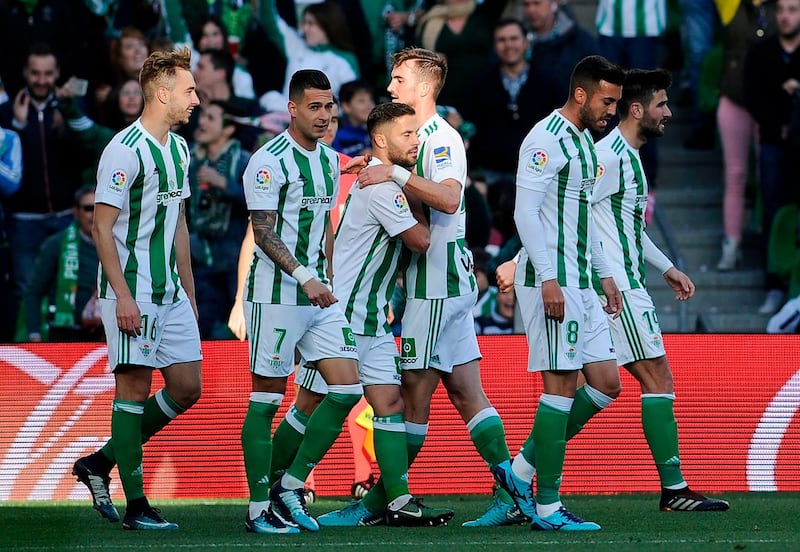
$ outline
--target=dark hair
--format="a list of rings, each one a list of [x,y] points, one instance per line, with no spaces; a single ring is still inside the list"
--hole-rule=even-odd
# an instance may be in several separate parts
[[[342,103],[349,103],[357,93],[363,91],[367,92],[374,101],[375,97],[374,88],[366,81],[358,79],[344,83],[340,88],[339,93],[339,98]]]
[[[199,44],[202,39],[205,26],[210,23],[216,26],[220,31],[223,37],[223,42],[226,46],[229,41],[229,32],[223,20],[217,14],[209,14],[202,19],[191,34],[192,41],[195,48],[199,48]]]
[[[238,122],[234,119],[237,117],[242,117],[246,114],[234,104],[228,101],[216,99],[213,99],[207,102],[206,107],[212,105],[220,107],[223,112],[223,126],[235,125],[238,129]]]
[[[289,92],[289,99],[296,102],[304,93],[308,89],[327,90],[331,90],[331,85],[327,76],[321,71],[314,69],[302,69],[295,72],[290,79]]]
[[[385,124],[392,122],[402,116],[411,115],[415,115],[415,110],[410,106],[406,104],[394,102],[389,102],[376,105],[369,114],[367,121],[367,130],[371,136],[380,127]]]
[[[84,184],[74,193],[73,198],[73,205],[79,208],[82,198],[89,194],[94,194],[96,188],[95,184]]]
[[[518,19],[514,17],[503,17],[498,20],[494,25],[493,32],[496,32],[500,29],[513,25],[518,27],[523,37],[527,37],[527,32],[523,23]]]
[[[212,66],[216,70],[223,69],[225,73],[225,80],[230,85],[232,84],[233,74],[235,67],[235,61],[230,52],[226,49],[208,49],[201,52],[201,56],[204,55],[208,56]]]
[[[343,10],[336,2],[327,0],[320,3],[310,4],[304,9],[303,14],[308,14],[314,17],[318,25],[325,33],[331,45],[338,49],[353,52],[355,51],[352,34]]]
[[[601,81],[605,81],[617,85],[622,86],[625,81],[625,71],[621,68],[604,57],[597,55],[594,55],[585,57],[577,63],[573,70],[570,81],[570,97],[577,88],[582,88],[590,94],[596,89]]]
[[[413,69],[421,81],[434,83],[434,87],[435,97],[437,97],[444,83],[448,69],[447,59],[444,54],[417,47],[408,47],[396,52],[392,56],[393,66],[397,66],[406,62],[413,62]]]
[[[672,79],[670,73],[663,69],[647,70],[635,69],[627,70],[622,92],[622,96],[618,103],[617,109],[621,118],[625,118],[629,113],[630,107],[633,103],[640,103],[646,108],[656,92],[662,90],[668,90],[672,83]]]
[[[59,63],[58,58],[49,44],[44,42],[40,42],[32,45],[29,49],[26,58],[26,66],[32,57],[42,57],[53,56],[56,63],[56,67],[59,67]]]

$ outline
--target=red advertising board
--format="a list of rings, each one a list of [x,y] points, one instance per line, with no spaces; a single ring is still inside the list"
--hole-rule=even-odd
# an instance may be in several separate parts
[[[665,341],[675,379],[682,463],[685,476],[695,489],[706,491],[800,491],[796,468],[800,452],[800,337],[749,335],[668,335]],[[73,460],[98,448],[108,437],[114,378],[108,372],[105,348],[96,344],[33,344],[22,346],[0,346],[0,380],[3,386],[0,407],[0,501],[86,498],[86,492],[70,474]],[[250,391],[246,344],[236,342],[208,342],[204,344],[203,395],[198,404],[145,445],[145,488],[152,498],[192,498],[247,497],[239,437]],[[623,372],[623,394],[569,443],[562,487],[566,493],[657,492],[658,478],[640,427],[640,394],[637,383]],[[491,476],[470,442],[467,430],[440,388],[434,398],[429,437],[409,476],[413,492],[422,494],[490,492]],[[527,347],[523,336],[481,337],[484,358],[481,367],[485,390],[504,421],[510,447],[515,454],[529,432],[541,387],[537,375],[525,372]],[[325,496],[348,495],[353,478],[353,451],[345,432],[315,471],[316,493]],[[122,497],[115,477],[111,494]],[[286,396],[279,418],[292,401]]]

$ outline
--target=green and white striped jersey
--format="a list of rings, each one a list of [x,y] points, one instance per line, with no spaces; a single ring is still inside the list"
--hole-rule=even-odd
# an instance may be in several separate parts
[[[399,259],[402,246],[399,234],[413,227],[417,222],[410,210],[407,199],[399,186],[392,181],[361,189],[356,182],[351,189],[342,218],[337,230],[334,249],[335,267],[334,292],[354,333],[369,336],[381,336],[391,331],[387,318],[390,301],[395,288]],[[372,164],[380,164],[379,160],[373,159]]]
[[[118,208],[120,212],[112,231],[125,280],[135,300],[157,304],[170,304],[186,297],[177,271],[174,239],[179,218],[181,201],[191,195],[188,181],[189,149],[183,138],[170,131],[166,145],[162,145],[137,121],[117,134],[105,148],[99,161],[95,201]],[[98,297],[112,299],[116,297],[100,265],[98,273]]]
[[[535,239],[544,239],[551,264],[555,268],[557,281],[561,287],[591,288],[591,242],[590,238],[591,218],[590,200],[597,172],[597,160],[591,135],[588,130],[580,131],[556,110],[535,125],[523,141],[520,151],[517,173],[517,187],[546,193],[540,212],[540,218],[546,235]],[[524,285],[538,287],[542,283],[529,258],[527,251],[523,247],[519,262],[525,264]]]
[[[456,213],[450,214],[426,207],[430,225],[430,247],[425,254],[412,253],[406,267],[404,280],[408,297],[423,299],[432,299],[454,297],[472,293],[476,286],[473,270],[472,255],[465,243],[465,216],[464,187],[467,175],[467,163],[463,140],[456,130],[437,114],[435,114],[417,130],[420,143],[416,169],[417,174],[438,183],[448,179],[454,179],[461,183],[461,198],[460,207]]]
[[[330,210],[335,207],[340,172],[338,152],[319,141],[314,151],[305,150],[292,138],[287,130],[266,143],[251,156],[244,174],[244,188],[248,209],[252,211],[277,211],[277,217],[274,230],[298,262],[324,283],[329,283],[327,276],[327,260],[324,253],[326,229]],[[254,258],[247,278],[244,299],[251,302],[290,305],[311,305],[310,301],[296,280],[281,270],[260,247],[256,247]]]
[[[596,13],[596,29],[599,35],[614,37],[651,37],[660,36],[664,33],[666,26],[666,0],[599,0]]]
[[[647,203],[648,185],[642,165],[638,149],[631,147],[616,127],[610,134],[598,142],[596,148],[599,165],[598,176],[592,199],[592,210],[596,229],[599,233],[605,257],[613,274],[614,280],[621,291],[632,289],[646,289],[645,264],[642,241],[645,227],[645,212]]]

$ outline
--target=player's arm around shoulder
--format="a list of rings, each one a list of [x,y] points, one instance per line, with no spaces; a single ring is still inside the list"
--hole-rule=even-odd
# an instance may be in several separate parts
[[[392,237],[399,237],[407,248],[416,253],[425,253],[430,245],[430,236],[429,225],[420,201],[412,192],[401,190],[397,185],[388,185],[377,188],[371,195],[370,208],[371,213]]]

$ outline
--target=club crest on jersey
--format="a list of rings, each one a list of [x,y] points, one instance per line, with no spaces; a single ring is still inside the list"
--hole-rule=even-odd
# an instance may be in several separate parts
[[[603,164],[598,164],[597,169],[597,171],[596,180],[600,180],[600,178],[604,175],[605,171],[605,168]]]
[[[548,155],[546,151],[541,149],[536,151],[532,154],[531,159],[527,167],[528,171],[532,173],[537,176],[543,174],[545,168],[548,161]]]
[[[182,197],[182,193],[177,184],[174,180],[170,180],[168,184],[168,191],[162,192],[157,192],[157,204],[161,205],[165,205],[176,202],[180,201]]]
[[[407,212],[409,210],[406,196],[402,192],[398,192],[394,197],[393,201],[396,211],[400,214]]]
[[[271,175],[267,167],[261,167],[256,171],[255,178],[255,192],[268,192],[270,188]]]
[[[436,167],[440,169],[448,167],[452,165],[450,146],[442,146],[444,147],[435,148],[433,152],[433,156],[435,161]]]
[[[127,175],[123,170],[119,169],[113,172],[111,176],[107,187],[108,191],[113,193],[120,194],[123,192],[125,184],[127,181]]]

